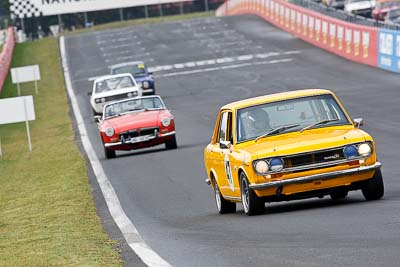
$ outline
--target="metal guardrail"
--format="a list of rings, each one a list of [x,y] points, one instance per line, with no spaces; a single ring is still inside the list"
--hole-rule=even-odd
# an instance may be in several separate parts
[[[391,24],[364,17],[357,15],[352,15],[346,14],[343,10],[332,8],[334,7],[329,7],[321,3],[319,3],[309,0],[289,0],[290,3],[309,9],[328,16],[333,17],[340,20],[365,26],[390,29],[393,30],[400,30],[400,25],[396,24]]]

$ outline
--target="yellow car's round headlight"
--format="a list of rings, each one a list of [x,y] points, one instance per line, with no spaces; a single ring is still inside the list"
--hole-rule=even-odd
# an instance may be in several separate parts
[[[266,161],[262,160],[259,160],[255,165],[255,169],[257,173],[262,174],[267,172],[269,168],[269,167]]]
[[[359,155],[365,157],[369,156],[371,152],[371,148],[369,144],[365,143],[363,144],[362,144],[358,147],[358,151]]]

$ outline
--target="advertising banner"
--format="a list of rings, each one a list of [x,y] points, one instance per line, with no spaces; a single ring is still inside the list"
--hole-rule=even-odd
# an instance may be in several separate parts
[[[305,8],[300,7],[283,0],[265,0],[266,5],[262,5],[262,9],[253,7],[253,5],[242,5],[236,0],[232,1],[227,1],[217,12],[218,15],[230,15],[252,13],[260,16],[272,24],[316,46],[335,54],[353,61],[377,67],[378,65],[378,29],[376,28],[359,25],[336,19]],[[384,46],[383,51],[387,53],[388,48],[386,46],[396,37],[388,37],[384,36],[381,41]],[[387,56],[384,56],[384,62],[388,62]],[[250,0],[250,4],[258,1],[256,0]],[[396,52],[391,51],[391,55]],[[393,42],[392,46],[396,45]]]
[[[379,31],[379,40],[378,45],[379,43],[378,52],[378,63],[379,67],[388,70],[395,72],[400,72],[400,32],[389,30],[383,29]]]
[[[189,0],[9,0],[10,4],[10,12],[13,18],[25,18],[65,14],[74,13],[95,11],[111,9],[124,8],[138,6],[154,5],[159,4],[182,2],[185,2]]]

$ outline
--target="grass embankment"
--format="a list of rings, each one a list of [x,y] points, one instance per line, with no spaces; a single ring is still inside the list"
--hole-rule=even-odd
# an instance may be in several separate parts
[[[165,22],[177,21],[181,20],[190,19],[210,17],[215,15],[215,11],[210,11],[208,12],[201,12],[191,13],[179,15],[175,15],[159,17],[153,17],[145,19],[141,19],[127,20],[109,23],[97,25],[89,28],[80,29],[65,33],[68,35],[73,34],[71,35],[77,34],[103,30],[113,29],[139,25],[148,24],[153,24]]]
[[[0,135],[4,157],[0,161],[0,266],[47,266],[51,265],[96,266],[122,265],[120,257],[114,246],[116,245],[103,230],[95,208],[87,176],[85,161],[79,152],[75,142],[63,78],[60,68],[57,40],[48,38],[40,41],[21,44],[16,47],[12,65],[17,66],[36,64],[40,65],[42,79],[39,83],[39,95],[34,97],[36,121],[30,123],[33,151],[29,153],[25,127],[25,123],[9,125],[0,125]],[[9,97],[18,95],[16,89],[8,78],[1,97]],[[34,95],[34,83],[22,85],[22,95]]]

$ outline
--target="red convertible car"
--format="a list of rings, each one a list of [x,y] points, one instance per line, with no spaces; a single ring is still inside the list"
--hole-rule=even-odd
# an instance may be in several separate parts
[[[167,149],[173,149],[177,148],[177,144],[175,134],[175,127],[174,118],[163,102],[160,96],[147,96],[128,99],[111,103],[104,106],[102,117],[98,116],[98,127],[103,144],[106,158],[115,158],[117,150],[129,150],[149,147],[158,145],[164,143]]]

